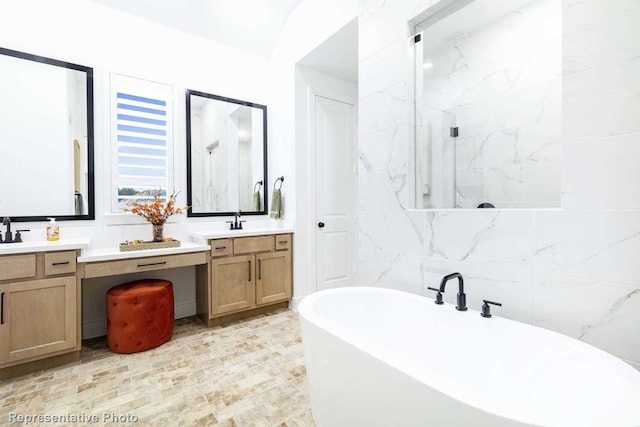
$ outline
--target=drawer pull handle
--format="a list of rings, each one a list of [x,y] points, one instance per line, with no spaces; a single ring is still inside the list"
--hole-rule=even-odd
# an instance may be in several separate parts
[[[168,262],[164,261],[162,262],[150,263],[142,264],[138,264],[138,267],[152,266],[157,265],[163,265],[167,263]]]
[[[277,243],[282,244],[286,244],[289,242],[285,240],[286,241],[280,241]]]
[[[63,265],[67,265],[71,262],[68,261],[64,261],[66,262],[55,262],[51,264],[54,266]]]
[[[258,280],[261,280],[261,261],[259,258],[258,263]]]
[[[249,278],[248,280],[250,283],[251,279],[251,261],[248,261],[248,266]]]
[[[223,246],[219,247],[215,247],[216,250],[222,250],[227,248],[226,246]]]
[[[2,292],[0,298],[0,325],[5,323],[4,320],[4,298],[5,294],[6,293]]]

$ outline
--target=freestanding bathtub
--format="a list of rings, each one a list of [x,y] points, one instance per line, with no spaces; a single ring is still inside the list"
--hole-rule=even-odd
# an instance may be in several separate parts
[[[451,304],[435,305],[429,298],[389,289],[358,287],[321,291],[304,298],[299,307],[299,311],[314,420],[318,427],[487,426],[604,426],[609,427],[640,426],[640,373],[619,359],[590,345],[551,331],[498,317],[482,318],[476,310],[458,312]]]

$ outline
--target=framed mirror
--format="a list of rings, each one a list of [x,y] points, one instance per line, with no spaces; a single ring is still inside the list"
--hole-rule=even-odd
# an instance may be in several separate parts
[[[91,220],[95,219],[94,204],[94,139],[93,116],[93,69],[83,66],[3,48],[0,48],[0,146],[3,159],[0,173],[0,217],[8,216],[14,221],[45,221],[49,216],[60,220]]]
[[[267,213],[267,202],[265,186],[268,181],[267,174],[267,107],[259,104],[191,90],[186,91],[187,137],[187,204],[192,207],[187,211],[189,217],[220,216],[231,215],[236,212],[242,212],[242,215],[263,215]]]

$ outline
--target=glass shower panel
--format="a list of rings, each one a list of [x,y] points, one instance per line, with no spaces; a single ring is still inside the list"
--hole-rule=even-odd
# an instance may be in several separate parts
[[[561,0],[442,0],[443,6],[425,11],[415,27],[414,49],[415,101],[415,139],[413,143],[413,162],[410,167],[414,208],[473,208],[490,206],[511,208],[559,207],[562,122],[561,21]]]

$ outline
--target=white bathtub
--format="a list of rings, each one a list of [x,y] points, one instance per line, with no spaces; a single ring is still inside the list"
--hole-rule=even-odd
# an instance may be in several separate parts
[[[322,291],[304,298],[299,306],[299,310],[314,420],[319,427],[484,426],[604,426],[609,427],[640,426],[640,373],[622,361],[592,346],[551,331],[497,317],[483,318],[474,310],[459,313],[451,304],[436,305],[428,298],[389,289],[359,287]],[[495,314],[500,309],[492,307]]]

